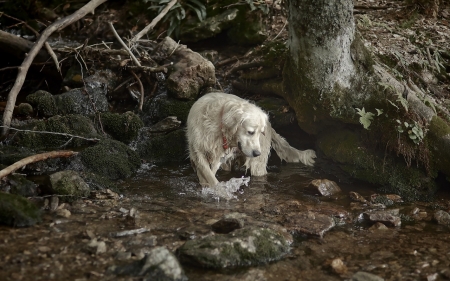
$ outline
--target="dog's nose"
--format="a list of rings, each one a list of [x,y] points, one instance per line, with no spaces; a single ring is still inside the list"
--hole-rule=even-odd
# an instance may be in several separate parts
[[[257,150],[253,150],[252,155],[253,153],[253,157],[256,157],[261,155],[261,152]]]

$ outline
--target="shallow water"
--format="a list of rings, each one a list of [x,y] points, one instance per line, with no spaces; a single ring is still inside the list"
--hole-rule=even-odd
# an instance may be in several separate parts
[[[144,165],[136,176],[120,185],[124,187],[122,200],[102,200],[84,199],[65,207],[73,214],[67,218],[58,217],[46,210],[43,223],[31,228],[17,229],[0,227],[0,280],[136,280],[129,277],[117,277],[107,273],[108,266],[129,263],[133,260],[139,259],[154,246],[165,246],[173,252],[187,240],[212,234],[211,225],[225,214],[232,212],[244,213],[255,221],[283,225],[283,214],[297,210],[305,210],[342,216],[341,225],[334,227],[321,238],[296,235],[290,253],[282,260],[253,267],[222,270],[210,270],[184,266],[190,280],[346,280],[359,271],[366,271],[390,280],[444,280],[445,276],[450,276],[450,233],[448,227],[441,226],[431,220],[435,204],[446,205],[448,200],[442,198],[433,203],[398,204],[393,206],[406,216],[415,206],[425,213],[422,218],[403,222],[401,227],[384,230],[369,230],[370,224],[358,218],[362,210],[353,207],[347,192],[356,191],[366,197],[376,192],[374,188],[365,184],[337,182],[342,189],[341,194],[328,198],[321,197],[308,187],[311,180],[325,177],[321,173],[298,164],[281,165],[272,159],[269,169],[269,175],[263,179],[252,179],[249,186],[236,193],[237,199],[218,201],[211,196],[203,196],[194,173],[188,163],[168,165]],[[147,228],[149,232],[116,238],[113,234],[121,230]],[[94,239],[105,242],[105,252],[97,253],[87,245]],[[245,176],[242,172],[219,172],[219,180]],[[334,259],[341,259],[346,269],[337,274],[330,265]],[[140,216],[132,220],[125,212],[136,207]]]

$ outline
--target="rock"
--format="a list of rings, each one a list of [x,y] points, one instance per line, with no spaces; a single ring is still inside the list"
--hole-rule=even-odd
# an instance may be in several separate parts
[[[137,137],[139,131],[144,125],[139,116],[132,112],[129,111],[121,114],[117,113],[113,113],[107,112],[100,114],[100,116],[104,130],[109,134],[115,139],[125,143],[128,143]]]
[[[241,11],[236,23],[227,33],[228,36],[233,43],[241,45],[255,45],[263,43],[267,37],[266,26],[263,21],[264,16],[262,12],[258,11],[258,12],[248,10],[246,11]]]
[[[60,217],[69,218],[71,216],[71,212],[69,210],[65,209],[57,209],[55,212],[56,215]]]
[[[155,135],[144,130],[141,131],[137,140],[131,146],[135,148],[141,159],[151,162],[157,163],[166,162],[181,162],[187,159],[187,144],[184,130],[179,129],[175,131],[164,134],[159,134]]]
[[[234,212],[236,213],[231,213],[227,214],[221,219],[215,223],[211,225],[212,230],[217,233],[221,233],[224,234],[229,233],[237,229],[243,228],[245,223],[245,217],[247,217],[247,215],[240,213],[238,213]]]
[[[166,94],[161,94],[150,100],[145,103],[143,107],[143,112],[146,114],[143,118],[145,124],[150,126],[155,123],[165,119],[170,116],[174,116],[184,124],[186,123],[189,112],[194,102],[195,101],[183,101],[168,97]]]
[[[337,258],[332,260],[330,265],[334,272],[338,274],[345,274],[347,272],[347,268],[343,262],[340,258]]]
[[[146,130],[151,133],[156,133],[169,132],[178,129],[181,125],[181,121],[178,120],[176,116],[169,116],[164,119],[153,125]]]
[[[225,268],[230,267],[255,265],[277,260],[284,256],[290,249],[288,242],[283,235],[271,229],[255,227],[249,227],[236,230],[228,234],[210,236],[196,240],[189,240],[177,250],[181,262],[188,263],[197,266],[208,268]]]
[[[442,210],[439,210],[435,212],[433,217],[437,222],[438,224],[450,226],[450,214]]]
[[[18,115],[25,116],[30,116],[34,113],[33,108],[29,103],[21,103],[16,107],[14,109],[14,113],[17,113]]]
[[[137,171],[140,166],[141,162],[138,154],[132,150],[128,146],[118,141],[105,139],[100,141],[97,145],[88,147],[80,153],[81,161],[86,168],[93,172],[112,180],[122,179],[130,176]]]
[[[4,178],[0,182],[0,190],[9,193],[19,195],[25,197],[32,197],[37,195],[37,186],[34,182],[30,181],[24,176],[17,174],[11,174]]]
[[[68,69],[62,83],[64,86],[68,86],[72,88],[76,88],[84,86],[83,85],[83,73],[82,73],[79,65],[75,64]]]
[[[57,108],[52,94],[48,92],[43,90],[39,90],[34,93],[29,95],[26,97],[26,101],[30,103],[35,108],[38,115],[45,117],[50,117],[58,114],[58,110]]]
[[[0,224],[15,227],[24,227],[31,226],[41,221],[41,212],[38,207],[26,199],[20,196],[6,193],[0,192]]]
[[[341,192],[341,190],[339,186],[333,181],[332,181],[325,179],[318,179],[311,181],[311,185],[318,190],[319,193],[323,196],[331,196]]]
[[[69,170],[64,170],[66,171],[61,171],[50,175],[50,182],[52,190],[57,194],[62,195],[69,195],[70,200],[72,201],[77,198],[82,197],[87,197],[90,193],[90,189],[88,185],[80,176],[77,172]],[[68,199],[68,197],[64,197],[64,199]]]
[[[141,228],[137,229],[127,230],[111,233],[110,234],[111,237],[121,237],[138,234],[143,233],[150,231],[149,229],[145,228]]]
[[[376,275],[370,273],[359,271],[354,274],[350,280],[353,281],[384,281],[384,279]]]
[[[349,195],[352,200],[358,202],[364,203],[368,203],[368,202],[363,196],[356,192],[350,192]]]
[[[146,281],[184,281],[188,280],[183,270],[175,256],[164,247],[157,247],[153,249],[141,260],[125,266],[118,267],[114,267],[109,270],[118,275],[128,275],[141,277]]]
[[[169,95],[178,99],[187,99],[192,100],[196,98],[201,89],[212,86],[216,83],[215,68],[213,64],[202,56],[183,45],[179,44],[169,37],[167,37],[159,43],[158,48],[171,62],[174,62],[173,69],[170,73],[166,81],[166,84]]]
[[[105,253],[107,249],[106,248],[106,243],[103,241],[97,241],[96,237],[87,244],[88,248],[88,251],[94,254],[96,254]]]
[[[217,35],[225,30],[230,28],[234,22],[238,15],[239,10],[235,8],[230,9],[226,9],[223,13],[209,17],[202,21],[192,24],[184,26],[180,38],[184,42],[196,42],[205,39],[213,37]]]
[[[397,227],[401,225],[401,220],[399,216],[399,209],[393,209],[389,210],[375,211],[369,212],[365,212],[364,215],[365,218],[372,222],[379,222],[392,226]]]
[[[384,224],[380,222],[377,222],[368,229],[373,230],[386,230],[388,229]]]
[[[323,237],[324,233],[328,231],[335,226],[335,222],[331,216],[325,215],[312,212],[301,212],[299,213],[291,213],[285,216],[285,220],[284,225],[288,230],[293,232]]]

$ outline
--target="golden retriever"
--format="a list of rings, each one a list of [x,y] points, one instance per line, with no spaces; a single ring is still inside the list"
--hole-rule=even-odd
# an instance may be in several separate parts
[[[313,150],[300,151],[290,146],[287,141],[274,131],[269,122],[268,116],[262,109],[246,100],[231,94],[215,92],[207,94],[196,101],[190,110],[187,121],[187,135],[190,160],[202,186],[215,186],[218,182],[215,175],[219,167],[226,168],[237,153],[241,152],[246,158],[245,165],[250,171],[252,176],[262,176],[267,174],[266,166],[270,153],[271,145],[279,157],[287,162],[301,162],[306,165],[313,166],[316,155]]]

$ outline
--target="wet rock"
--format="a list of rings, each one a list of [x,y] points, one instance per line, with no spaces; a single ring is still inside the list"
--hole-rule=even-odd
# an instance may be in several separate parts
[[[215,68],[213,64],[202,56],[183,45],[179,44],[169,37],[167,37],[159,43],[158,50],[165,54],[171,62],[174,62],[173,69],[170,73],[166,81],[167,89],[170,95],[178,99],[187,99],[192,100],[196,98],[201,89],[209,86],[213,86],[216,82],[215,73]]]
[[[95,238],[94,237],[87,245],[89,253],[90,252],[94,254],[98,254],[105,253],[107,249],[106,247],[106,243],[103,241],[99,241]]]
[[[50,117],[58,114],[58,110],[57,108],[52,94],[48,92],[43,90],[39,90],[34,93],[29,95],[26,97],[26,101],[30,103],[35,109],[39,116],[48,117]]]
[[[6,193],[0,192],[0,224],[15,227],[24,227],[31,226],[41,221],[41,212],[38,207],[26,199],[20,196]]]
[[[434,218],[437,222],[438,224],[450,226],[450,214],[442,210],[439,210],[434,213]]]
[[[64,199],[68,199],[72,201],[73,200],[80,197],[87,197],[90,193],[90,189],[88,185],[80,176],[77,172],[69,170],[64,170],[66,171],[61,171],[53,174],[49,177],[52,190],[57,194],[62,195],[67,195],[72,197],[64,197]]]
[[[347,268],[344,263],[340,258],[337,258],[332,260],[330,265],[334,272],[338,274],[345,274],[347,272]]]
[[[213,37],[217,35],[225,30],[230,28],[237,17],[240,10],[233,8],[235,9],[226,9],[223,13],[213,16],[209,17],[204,20],[184,27],[180,39],[184,42],[196,42],[204,39]]]
[[[26,179],[26,177],[18,174],[11,174],[4,178],[0,182],[0,190],[4,192],[19,195],[25,197],[32,197],[37,195],[37,185],[33,182]]]
[[[331,196],[341,192],[341,190],[339,186],[333,181],[332,181],[325,179],[318,179],[311,181],[311,186],[312,186],[323,196]]]
[[[392,209],[390,210],[375,211],[369,212],[365,212],[364,215],[365,218],[372,222],[380,222],[384,224],[392,226],[397,227],[401,225],[401,219],[399,216],[399,209]]]
[[[224,234],[229,233],[237,229],[243,228],[245,224],[245,219],[247,215],[240,213],[238,213],[234,212],[236,213],[231,213],[227,214],[221,219],[215,223],[211,225],[212,230],[217,233],[221,233]]]
[[[349,195],[352,200],[358,202],[364,203],[368,203],[368,202],[363,196],[356,192],[350,192]]]
[[[72,66],[68,69],[66,74],[62,82],[63,86],[68,86],[72,88],[76,88],[84,86],[83,85],[83,74],[79,65],[77,64]]]
[[[164,247],[156,247],[149,252],[143,259],[129,265],[118,267],[112,267],[109,271],[119,275],[128,275],[141,277],[146,281],[183,281],[188,280],[183,270],[175,256]]]
[[[373,204],[382,204],[385,206],[390,206],[394,205],[395,202],[391,198],[398,200],[395,196],[387,195],[374,194],[370,196],[370,202]]]
[[[172,161],[180,162],[185,160],[187,156],[186,152],[187,150],[187,143],[185,137],[185,131],[180,129],[163,135],[145,135],[145,132],[137,138],[139,140],[133,143],[133,147],[135,147],[141,158],[149,162],[154,162],[158,163],[165,162],[174,162]]]
[[[353,281],[384,281],[384,279],[376,275],[369,273],[361,271],[359,271],[354,274],[350,280]]]
[[[380,222],[377,222],[368,229],[373,230],[386,230],[388,229],[384,224]]]
[[[57,209],[55,212],[56,215],[60,217],[69,218],[71,216],[71,212],[69,210],[65,209]]]
[[[285,216],[285,220],[284,225],[288,230],[293,232],[316,236],[323,237],[324,233],[328,231],[335,226],[335,221],[330,216],[312,212],[301,212],[299,213],[291,213]]]
[[[73,135],[88,138],[99,138],[98,133],[94,126],[93,122],[87,117],[79,115],[56,116],[49,118],[46,120],[37,120],[19,127],[20,129],[38,131],[55,132],[56,134],[33,132],[20,132],[13,140],[14,145],[29,147],[34,149],[39,148],[51,148],[64,146],[65,147],[78,147],[93,143],[81,138],[74,138],[68,135]]]
[[[218,61],[219,57],[219,53],[215,50],[204,50],[206,51],[201,51],[199,54],[206,59],[210,61],[214,64]]]
[[[169,116],[164,119],[148,128],[147,130],[152,133],[156,133],[169,132],[178,129],[181,125],[181,121],[178,120],[176,116]]]
[[[263,12],[258,12],[252,11],[246,10],[248,11],[241,11],[241,15],[238,19],[237,23],[227,32],[227,34],[231,41],[237,44],[242,45],[252,45],[261,44],[267,38],[267,34],[263,20]]]
[[[197,266],[209,268],[225,268],[230,267],[255,265],[272,261],[277,260],[284,256],[290,249],[288,241],[279,232],[270,229],[255,227],[250,227],[236,230],[228,234],[210,236],[196,240],[189,240],[177,250],[181,261],[187,263]]]
[[[90,196],[90,198],[99,200],[110,199],[117,200],[120,198],[119,194],[109,189],[104,189],[106,190],[97,190],[91,191]]]
[[[145,103],[143,107],[143,111],[145,115],[143,118],[145,124],[149,126],[157,122],[161,121],[170,116],[174,116],[184,124],[186,122],[190,109],[195,101],[185,101],[172,98],[169,97],[165,94],[161,94],[150,100]]]
[[[96,145],[87,148],[80,153],[81,160],[87,169],[93,172],[106,177],[111,180],[123,179],[130,176],[137,171],[140,166],[141,162],[138,154],[122,143],[118,141],[104,139]]]
[[[128,143],[137,137],[139,130],[143,127],[143,123],[139,117],[139,116],[132,112],[129,111],[121,114],[117,113],[113,113],[107,112],[100,114],[100,116],[104,130],[109,134],[115,139],[125,143]]]

